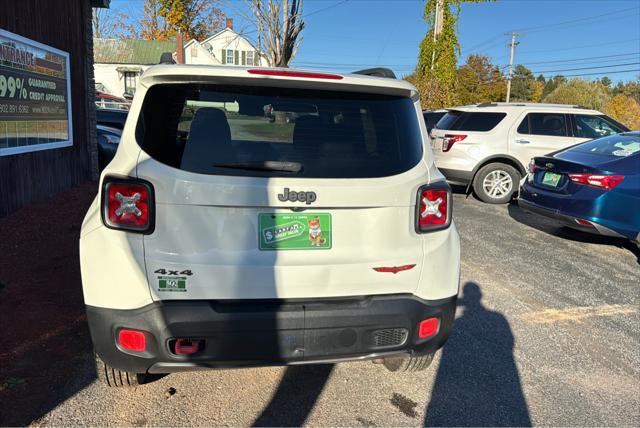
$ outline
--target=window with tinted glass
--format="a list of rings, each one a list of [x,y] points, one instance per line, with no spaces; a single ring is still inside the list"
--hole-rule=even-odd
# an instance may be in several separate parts
[[[592,139],[615,134],[622,132],[629,131],[612,120],[603,115],[573,115],[574,123],[574,136],[580,138],[588,138]]]
[[[427,130],[431,130],[446,113],[447,112],[424,112],[423,115],[425,122]]]
[[[145,152],[155,159],[176,168],[203,174],[257,176],[281,176],[337,178],[382,177],[402,173],[415,166],[422,158],[422,139],[418,120],[413,103],[410,98],[358,93],[261,87],[204,85],[155,85],[147,91],[137,129],[137,138]],[[299,171],[274,170],[273,165],[287,167],[298,164]]]
[[[567,132],[566,116],[564,114],[556,113],[529,113],[518,126],[517,131],[520,134],[527,134],[564,137],[568,135]]]
[[[445,130],[468,131],[475,131],[484,132],[489,131],[496,127],[506,116],[506,113],[496,112],[474,112],[450,111],[437,123],[436,128]]]

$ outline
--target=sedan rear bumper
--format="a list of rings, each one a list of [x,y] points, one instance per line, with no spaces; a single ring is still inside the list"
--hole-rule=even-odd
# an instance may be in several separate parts
[[[96,353],[109,365],[120,370],[138,373],[165,373],[209,368],[323,363],[376,358],[406,353],[422,354],[434,352],[445,343],[451,330],[455,314],[456,297],[435,301],[425,301],[411,295],[390,295],[339,299],[244,301],[171,301],[157,302],[136,310],[117,310],[87,306],[88,321]],[[121,329],[137,330],[144,333],[146,344],[144,351],[135,352],[124,349],[117,339]],[[419,338],[418,327],[422,320],[436,317],[439,321],[436,333],[425,339]],[[201,342],[196,353],[185,355],[176,351],[177,339]]]
[[[546,217],[555,220],[559,223],[571,228],[589,233],[621,238],[626,238],[617,232],[590,220],[587,220],[563,213],[557,210],[546,208],[521,198],[520,197],[517,201],[520,208],[528,212]],[[590,224],[579,223],[578,220],[586,221]]]

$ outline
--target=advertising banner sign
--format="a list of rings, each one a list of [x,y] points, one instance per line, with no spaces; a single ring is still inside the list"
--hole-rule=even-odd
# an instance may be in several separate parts
[[[73,144],[71,111],[69,54],[4,30],[0,29],[0,156],[71,146]]]

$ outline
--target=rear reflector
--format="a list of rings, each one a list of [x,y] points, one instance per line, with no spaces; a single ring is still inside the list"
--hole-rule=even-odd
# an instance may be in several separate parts
[[[200,340],[182,339],[177,339],[175,345],[175,353],[179,355],[191,355],[199,352],[201,343],[204,342]]]
[[[459,135],[445,134],[443,140],[442,150],[443,152],[447,152],[450,150],[454,143],[462,141],[468,136],[466,135]]]
[[[425,187],[420,190],[418,196],[417,231],[422,233],[445,228],[449,226],[451,219],[451,205],[450,190],[448,187],[442,188],[431,188]]]
[[[343,79],[343,76],[334,74],[322,73],[309,72],[295,71],[272,69],[248,69],[248,74],[274,76],[305,78],[320,79],[339,80]]]
[[[577,183],[587,185],[604,189],[609,190],[613,188],[625,179],[623,175],[605,174],[596,174],[582,173],[580,174],[569,174],[570,180]]]
[[[577,223],[583,226],[594,227],[592,223],[589,221],[581,219],[575,219],[576,223]]]
[[[103,182],[102,215],[103,221],[107,227],[141,233],[148,233],[152,232],[153,224],[153,189],[149,183],[140,180],[106,177]]]
[[[409,270],[415,267],[417,265],[413,264],[409,264],[409,265],[396,266],[392,267],[374,267],[373,269],[377,272],[382,272],[391,273],[395,274],[399,272]]]
[[[146,348],[146,339],[144,333],[140,331],[121,329],[118,334],[118,342],[122,348],[130,351],[139,352],[144,352]]]
[[[420,322],[418,329],[418,337],[421,339],[426,339],[433,336],[438,333],[439,325],[439,318],[429,318]]]

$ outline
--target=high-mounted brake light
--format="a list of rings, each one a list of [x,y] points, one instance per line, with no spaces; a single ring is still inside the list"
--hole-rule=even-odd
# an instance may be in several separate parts
[[[343,76],[334,74],[324,73],[307,72],[299,71],[284,70],[272,69],[250,69],[246,71],[250,74],[271,76],[290,77],[307,78],[318,79],[341,80],[343,79]]]
[[[452,147],[454,143],[462,141],[468,136],[466,135],[459,135],[445,134],[443,140],[442,151],[444,152],[448,152]]]
[[[438,187],[424,187],[419,190],[418,194],[416,220],[416,229],[418,233],[423,233],[446,228],[451,224],[451,193],[450,189],[446,184],[442,185],[438,182]]]
[[[580,174],[569,174],[570,180],[577,183],[596,187],[604,189],[609,190],[615,187],[624,180],[624,175],[604,174],[598,174],[582,173]]]
[[[124,230],[141,233],[152,233],[154,224],[154,206],[153,189],[150,183],[141,180],[133,179],[125,179],[106,177],[103,182],[102,199],[102,218],[105,225],[110,228]]]

